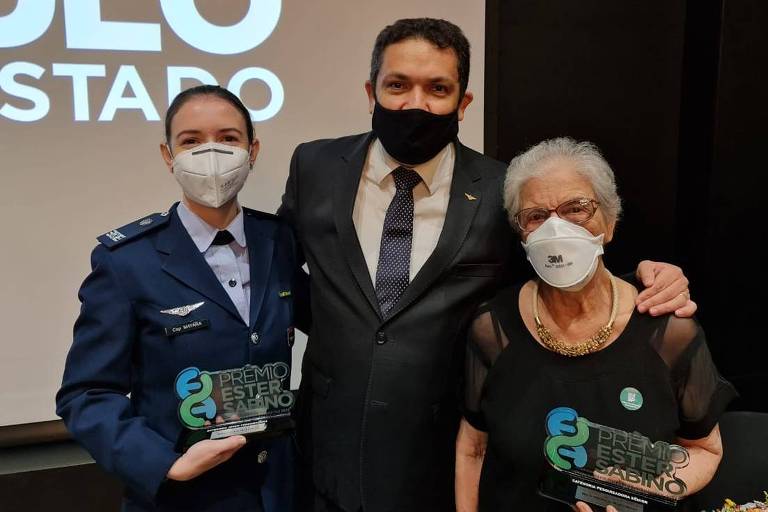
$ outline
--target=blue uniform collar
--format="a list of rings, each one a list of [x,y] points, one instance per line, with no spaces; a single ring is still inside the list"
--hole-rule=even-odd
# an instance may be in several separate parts
[[[182,224],[190,236],[198,250],[202,253],[206,251],[210,246],[215,236],[219,230],[209,225],[189,209],[183,201],[178,204],[177,213]],[[238,214],[226,228],[233,236],[236,243],[243,248],[247,247],[244,228],[243,209],[239,208]]]
[[[242,320],[236,308],[181,221],[182,203],[176,203],[170,209],[167,229],[160,230],[157,235],[155,246],[159,252],[168,255],[162,266],[163,270],[191,288],[198,291],[227,310],[235,319]],[[249,220],[243,220],[244,230],[250,243],[247,247],[249,258],[251,290],[250,309],[250,322],[252,328],[259,319],[261,308],[270,285],[273,259],[275,252],[275,222],[262,222],[254,212],[241,208],[241,212]]]

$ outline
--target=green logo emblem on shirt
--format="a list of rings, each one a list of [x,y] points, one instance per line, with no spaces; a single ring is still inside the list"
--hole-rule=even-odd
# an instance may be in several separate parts
[[[637,410],[641,408],[643,404],[643,397],[640,391],[635,388],[631,387],[626,387],[621,391],[620,396],[620,401],[623,407],[628,410],[633,411]]]

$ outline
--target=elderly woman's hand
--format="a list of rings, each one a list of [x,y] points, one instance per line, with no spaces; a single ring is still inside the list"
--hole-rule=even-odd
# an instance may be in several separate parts
[[[642,313],[649,312],[653,317],[673,312],[677,317],[691,317],[697,309],[696,303],[691,300],[688,288],[689,281],[685,276],[680,267],[666,263],[643,260],[638,266],[636,275],[646,288],[638,295],[636,302],[638,311]]]
[[[592,512],[592,508],[590,506],[583,502],[577,502],[574,508],[577,512]],[[617,509],[612,506],[608,505],[606,509],[606,512],[618,512]]]

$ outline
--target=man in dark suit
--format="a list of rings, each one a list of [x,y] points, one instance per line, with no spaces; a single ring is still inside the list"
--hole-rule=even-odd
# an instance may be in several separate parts
[[[458,423],[457,393],[467,323],[476,306],[501,284],[523,270],[523,259],[513,260],[513,246],[518,243],[503,211],[502,190],[505,166],[464,146],[457,140],[458,125],[473,97],[467,88],[469,72],[469,44],[459,28],[441,19],[401,20],[380,32],[373,51],[370,80],[366,84],[373,127],[371,133],[301,144],[295,151],[280,213],[294,225],[310,271],[313,326],[304,359],[299,413],[302,454],[314,489],[310,498],[316,511],[444,511],[453,509],[454,444]],[[672,282],[672,297],[688,289],[678,268],[647,263],[649,274],[663,267],[656,284]],[[688,298],[679,295],[669,306],[683,307]]]

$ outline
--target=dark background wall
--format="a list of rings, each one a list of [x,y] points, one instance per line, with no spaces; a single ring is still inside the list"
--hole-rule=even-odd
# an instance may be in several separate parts
[[[768,167],[762,149],[768,146],[768,3],[761,0],[548,0],[488,0],[486,11],[486,80],[485,153],[504,161],[545,138],[565,135],[596,142],[615,171],[626,209],[615,240],[607,250],[606,263],[616,272],[630,272],[642,258],[677,263],[684,268],[716,361],[722,373],[736,385],[742,396],[733,408],[768,411],[768,338],[765,333],[766,248],[765,212],[768,208]]]

